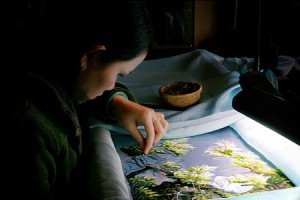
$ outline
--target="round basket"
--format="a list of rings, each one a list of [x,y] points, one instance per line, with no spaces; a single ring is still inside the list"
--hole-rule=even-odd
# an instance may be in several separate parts
[[[199,101],[202,90],[202,86],[200,83],[188,81],[179,81],[177,82],[168,83],[160,87],[159,92],[159,94],[163,101],[169,105],[175,107],[182,107],[180,108],[187,107],[193,105]]]

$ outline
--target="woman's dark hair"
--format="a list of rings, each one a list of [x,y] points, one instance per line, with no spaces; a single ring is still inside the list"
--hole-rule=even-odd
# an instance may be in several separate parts
[[[59,67],[63,70],[72,71],[76,66],[80,67],[80,59],[82,55],[90,50],[97,45],[101,44],[105,45],[106,49],[101,55],[101,57],[105,63],[117,61],[126,61],[134,58],[149,50],[152,40],[152,29],[149,21],[145,4],[142,0],[103,0],[93,1],[89,0],[82,4],[73,5],[70,10],[65,12],[66,14],[60,18],[57,18],[56,22],[49,26],[49,31],[42,37],[36,52],[33,58],[37,63],[37,67],[43,63],[49,63],[55,67]]]

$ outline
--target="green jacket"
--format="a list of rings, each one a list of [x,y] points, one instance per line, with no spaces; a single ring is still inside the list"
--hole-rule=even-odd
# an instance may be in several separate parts
[[[9,150],[8,171],[10,179],[7,182],[7,188],[17,193],[9,193],[12,198],[19,195],[24,199],[70,199],[72,196],[77,197],[81,194],[85,178],[85,162],[88,152],[88,144],[86,143],[89,132],[89,118],[96,117],[106,120],[110,118],[106,112],[107,100],[116,92],[122,92],[126,94],[130,100],[134,100],[127,87],[122,84],[117,84],[114,90],[105,93],[96,99],[79,105],[73,101],[67,87],[63,87],[64,85],[57,80],[54,75],[50,73],[38,74],[26,72],[26,85],[17,91],[14,101],[14,106],[11,114],[12,124],[11,130],[13,130],[7,142],[14,146]]]

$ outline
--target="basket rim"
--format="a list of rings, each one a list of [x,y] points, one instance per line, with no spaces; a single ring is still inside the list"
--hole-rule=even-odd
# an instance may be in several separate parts
[[[192,81],[175,81],[173,82],[167,83],[163,85],[159,88],[159,93],[164,96],[175,97],[189,96],[194,95],[194,94],[202,91],[202,84],[198,83],[200,82]],[[178,84],[179,83],[190,83],[196,85],[200,86],[199,87],[198,89],[190,93],[182,94],[169,94],[164,92],[164,89],[169,86],[176,84]]]

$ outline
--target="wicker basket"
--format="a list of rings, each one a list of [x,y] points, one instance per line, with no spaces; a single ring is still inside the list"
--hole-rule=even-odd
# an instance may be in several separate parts
[[[160,96],[164,102],[171,106],[176,107],[181,107],[179,108],[187,107],[193,105],[199,101],[202,90],[202,85],[196,82],[186,81],[177,81],[179,82],[174,82],[166,84],[160,87],[159,92]]]

